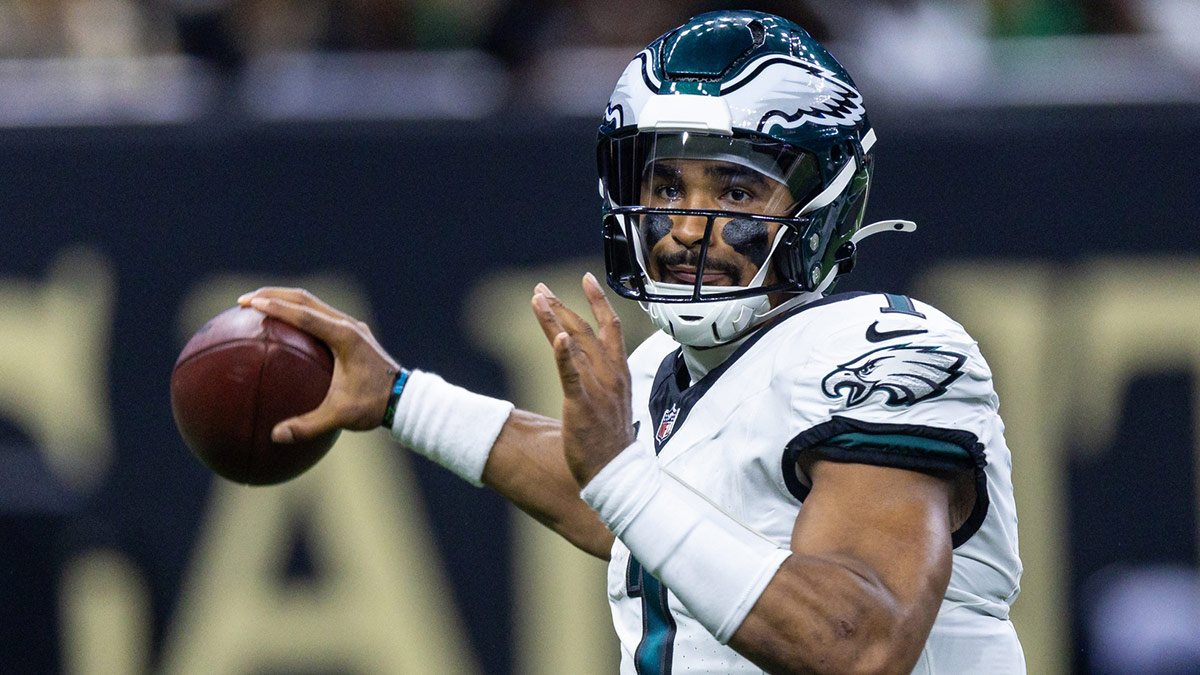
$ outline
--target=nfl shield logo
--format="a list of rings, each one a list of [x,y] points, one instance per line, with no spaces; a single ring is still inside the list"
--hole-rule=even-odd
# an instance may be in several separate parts
[[[679,409],[677,405],[671,405],[673,406],[665,411],[658,427],[655,438],[660,443],[670,436],[679,413]]]

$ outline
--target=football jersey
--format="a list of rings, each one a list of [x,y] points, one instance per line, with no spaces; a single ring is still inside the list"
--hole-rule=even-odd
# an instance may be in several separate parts
[[[966,330],[935,308],[899,295],[854,293],[835,295],[807,304],[749,336],[727,359],[693,382],[680,347],[662,332],[649,337],[630,357],[634,418],[646,453],[652,447],[663,470],[750,530],[784,548],[789,547],[794,523],[812,484],[797,464],[807,456],[927,471],[972,471],[977,494],[970,516],[952,536],[954,547],[951,580],[915,673],[1024,673],[1024,658],[1007,613],[1018,592],[1021,571],[1010,461],[989,368]],[[760,669],[715,638],[616,540],[608,568],[608,594],[621,647],[623,675],[762,673]]]

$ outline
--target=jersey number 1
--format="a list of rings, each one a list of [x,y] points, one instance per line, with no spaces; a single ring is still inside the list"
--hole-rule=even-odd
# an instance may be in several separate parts
[[[667,588],[652,575],[645,572],[637,559],[630,555],[626,577],[628,597],[641,598],[643,630],[642,638],[635,652],[635,664],[637,675],[667,675],[671,673],[672,650],[676,629],[676,625],[668,606]]]

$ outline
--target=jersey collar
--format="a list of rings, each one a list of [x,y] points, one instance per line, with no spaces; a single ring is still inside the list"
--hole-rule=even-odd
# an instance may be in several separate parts
[[[654,437],[655,450],[657,454],[669,439],[683,424],[693,406],[735,362],[769,332],[789,318],[809,309],[871,294],[864,292],[852,292],[829,296],[813,302],[798,306],[731,345],[733,350],[716,353],[712,358],[716,363],[697,361],[698,365],[706,370],[697,378],[684,350],[705,351],[683,346],[668,354],[661,363],[655,377],[649,400],[650,418],[656,426]]]

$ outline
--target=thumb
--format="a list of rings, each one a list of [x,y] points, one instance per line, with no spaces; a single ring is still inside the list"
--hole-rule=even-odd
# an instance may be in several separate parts
[[[284,444],[308,440],[337,428],[336,421],[328,406],[321,406],[316,409],[303,415],[287,419],[277,424],[272,430],[271,437],[273,442]]]

